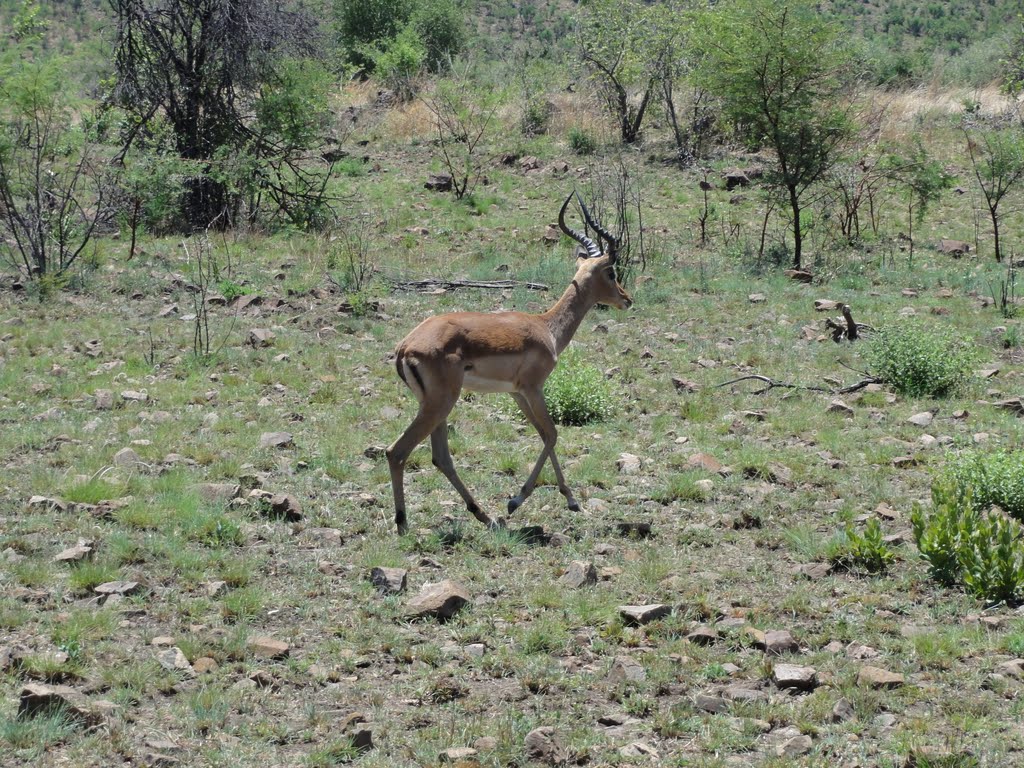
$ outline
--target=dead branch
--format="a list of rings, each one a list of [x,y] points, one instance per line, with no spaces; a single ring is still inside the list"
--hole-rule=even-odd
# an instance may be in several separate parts
[[[388,280],[393,290],[420,292],[435,292],[439,290],[453,290],[461,288],[474,288],[494,290],[506,290],[518,287],[523,287],[529,290],[548,291],[549,287],[544,284],[529,282],[522,282],[511,280],[480,281],[466,280],[448,280],[437,278],[428,278],[423,280],[407,281]]]
[[[766,393],[775,388],[783,388],[819,392],[833,395],[848,394],[861,390],[869,385],[882,383],[881,379],[865,374],[866,377],[857,383],[836,389],[827,389],[822,387],[780,382],[763,375],[752,374],[716,385],[717,389],[741,382],[751,380],[761,381],[768,386],[754,391],[751,394],[760,395]]]
[[[845,339],[852,342],[860,338],[862,331],[873,331],[874,327],[861,323],[855,322],[850,306],[846,304],[840,304],[839,308],[842,314],[842,318],[825,318],[825,328],[831,331],[833,341],[839,343]]]

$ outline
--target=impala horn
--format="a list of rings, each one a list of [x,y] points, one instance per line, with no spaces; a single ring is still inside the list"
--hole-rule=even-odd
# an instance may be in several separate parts
[[[568,227],[565,222],[565,212],[574,195],[579,199],[578,193],[574,191],[567,198],[563,204],[559,213],[558,223],[561,230],[567,235],[586,249],[588,258],[599,258],[602,254],[600,247],[590,238]],[[585,207],[583,208],[585,218],[588,217]],[[580,203],[582,206],[582,199]]]
[[[615,237],[606,229],[600,224],[593,219],[578,192],[574,190],[576,196],[587,224],[597,232],[600,238],[603,238],[608,244],[608,253],[611,263],[615,263],[618,257],[619,239]]]

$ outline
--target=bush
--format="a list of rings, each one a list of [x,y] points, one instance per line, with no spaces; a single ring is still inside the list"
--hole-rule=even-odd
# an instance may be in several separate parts
[[[995,504],[1013,517],[1024,522],[1024,451],[999,451],[986,453],[971,451],[960,455],[950,468],[951,478],[958,492],[968,497],[974,509],[982,512]]]
[[[367,54],[367,49],[395,37],[408,21],[411,15],[413,5],[411,0],[336,0],[336,15],[342,44],[346,47],[350,58],[358,66],[373,67],[372,58]]]
[[[412,15],[411,26],[425,52],[425,64],[433,72],[442,72],[447,70],[452,59],[462,51],[466,37],[461,10],[450,0],[420,0]]]
[[[579,426],[606,418],[611,412],[611,395],[610,390],[601,372],[595,367],[582,363],[580,353],[568,349],[562,356],[556,368],[547,381],[544,390],[545,400],[551,416],[556,424]]]
[[[933,508],[929,514],[919,505],[914,506],[911,519],[915,541],[934,578],[946,585],[962,584],[967,592],[985,601],[1018,603],[1024,595],[1024,545],[1021,541],[1022,530],[1020,524],[996,511],[979,511],[972,499],[970,489],[960,490],[952,482],[932,486]]]
[[[597,148],[597,142],[588,132],[583,129],[574,126],[569,132],[568,137],[570,147],[573,152],[579,155],[586,155],[593,154]]]
[[[872,518],[866,525],[863,533],[858,533],[852,524],[848,524],[842,536],[830,546],[829,559],[836,567],[854,571],[865,571],[869,573],[881,573],[895,560],[895,555],[884,541],[881,526],[877,518]]]
[[[553,105],[544,98],[533,98],[526,103],[520,122],[520,129],[523,135],[529,137],[547,134],[553,111]]]
[[[977,358],[973,345],[965,339],[918,324],[905,323],[883,327],[871,338],[868,348],[868,356],[875,374],[883,381],[902,394],[913,397],[945,397],[967,383]]]

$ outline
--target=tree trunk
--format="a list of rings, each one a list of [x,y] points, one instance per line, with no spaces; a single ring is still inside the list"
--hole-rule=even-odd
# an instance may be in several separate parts
[[[800,221],[800,216],[801,210],[799,200],[795,186],[788,187],[793,221],[794,247],[794,252],[793,269],[802,269],[802,233]]]
[[[997,263],[1001,263],[1002,259],[999,231],[999,222],[996,208],[990,206],[990,215],[993,227],[994,242],[995,258]]]

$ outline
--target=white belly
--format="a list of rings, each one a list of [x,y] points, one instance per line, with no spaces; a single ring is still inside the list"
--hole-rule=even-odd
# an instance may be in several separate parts
[[[471,371],[466,371],[463,382],[463,388],[476,392],[489,393],[510,393],[516,391],[514,384],[508,381],[484,378],[476,375]]]

